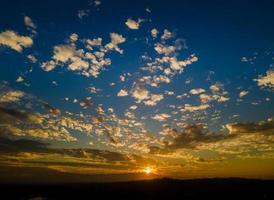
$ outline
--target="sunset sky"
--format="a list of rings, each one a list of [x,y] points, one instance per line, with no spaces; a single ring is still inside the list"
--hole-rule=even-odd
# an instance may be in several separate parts
[[[0,8],[0,181],[54,181],[112,181],[146,179],[165,177],[187,179],[191,178],[222,177],[274,178],[274,5],[272,0],[242,1],[142,0],[135,1],[111,0],[92,0],[80,1],[54,0],[45,1],[25,0],[11,1],[2,2]]]

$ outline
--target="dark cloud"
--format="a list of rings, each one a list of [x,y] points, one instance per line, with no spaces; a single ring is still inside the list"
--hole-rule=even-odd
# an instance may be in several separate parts
[[[14,109],[7,108],[1,107],[0,107],[0,122],[3,123],[7,122],[12,121],[11,118],[14,118],[21,121],[26,120],[30,119],[29,118],[29,115],[24,112]]]
[[[52,106],[47,103],[43,103],[43,107],[51,113],[51,114],[56,115],[58,115],[62,112],[60,110]]]
[[[191,149],[195,148],[198,145],[202,143],[206,143],[215,142],[220,140],[227,139],[233,137],[233,136],[223,133],[219,133],[219,134],[212,132],[206,127],[203,125],[196,124],[192,124],[184,127],[183,131],[181,132],[175,129],[166,127],[164,128],[167,130],[167,134],[173,136],[173,140],[171,143],[167,142],[163,142],[165,143],[164,149],[156,146],[151,146],[150,149],[150,153],[153,154],[169,153],[175,150],[180,149],[186,148]]]
[[[255,133],[270,134],[274,134],[274,118],[271,118],[266,121],[263,121],[251,123],[239,123],[227,124],[226,127],[229,131],[230,134],[250,134]]]
[[[12,140],[8,138],[0,137],[0,151],[3,155],[3,153],[7,153],[11,154],[23,152],[47,152],[48,150],[48,143],[45,143],[33,140],[24,139]]]

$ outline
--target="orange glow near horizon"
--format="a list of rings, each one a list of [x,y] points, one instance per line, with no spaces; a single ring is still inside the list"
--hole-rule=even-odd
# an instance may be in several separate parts
[[[148,167],[145,167],[143,171],[148,175],[152,173],[154,171],[152,167],[146,166]]]

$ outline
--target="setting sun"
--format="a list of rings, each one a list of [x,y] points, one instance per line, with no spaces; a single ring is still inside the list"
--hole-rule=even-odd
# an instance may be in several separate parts
[[[145,167],[144,172],[147,174],[151,174],[153,171],[154,170],[150,167]]]

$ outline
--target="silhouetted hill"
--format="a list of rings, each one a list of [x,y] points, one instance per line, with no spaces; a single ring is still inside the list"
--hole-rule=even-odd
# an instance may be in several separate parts
[[[37,200],[48,199],[209,199],[237,199],[241,198],[246,199],[274,199],[274,180],[266,180],[244,179],[237,178],[217,179],[206,179],[180,180],[164,178],[160,179],[139,181],[122,182],[102,183],[89,183],[43,184],[0,184],[2,198],[4,196],[8,199],[33,199]]]

